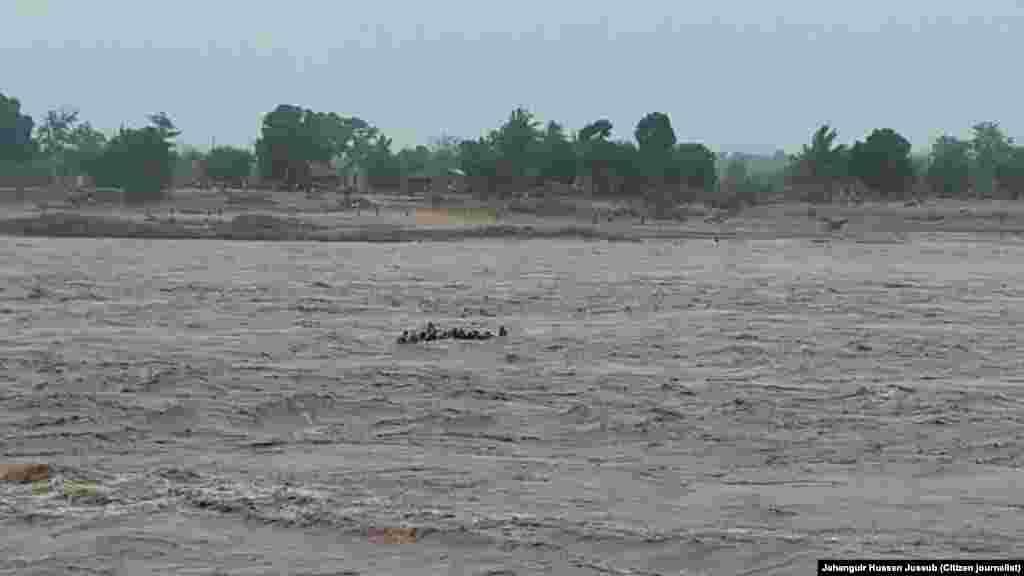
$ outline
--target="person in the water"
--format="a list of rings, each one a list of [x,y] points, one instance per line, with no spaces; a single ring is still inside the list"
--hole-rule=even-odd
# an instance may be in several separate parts
[[[418,332],[404,330],[397,340],[398,344],[411,344],[421,342],[429,342],[448,339],[469,340],[486,340],[495,337],[494,333],[489,330],[471,329],[456,327],[441,330],[432,322],[428,322],[425,328]],[[498,331],[497,336],[502,337],[508,336],[508,331],[502,324]]]

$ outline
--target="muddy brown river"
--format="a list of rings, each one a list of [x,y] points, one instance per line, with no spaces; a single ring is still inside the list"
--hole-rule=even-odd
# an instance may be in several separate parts
[[[191,240],[4,238],[0,250],[0,461],[50,463],[49,483],[0,483],[0,574],[234,575],[425,574],[687,575],[812,574],[817,559],[827,557],[1010,558],[1024,549],[1024,357],[1017,337],[1024,317],[1024,244],[1017,240],[933,234],[894,244],[799,240],[599,242],[559,240],[492,240],[397,244],[262,243]],[[502,339],[395,344],[401,330],[428,323],[509,331]],[[378,537],[385,528],[415,528],[414,537],[398,542]]]

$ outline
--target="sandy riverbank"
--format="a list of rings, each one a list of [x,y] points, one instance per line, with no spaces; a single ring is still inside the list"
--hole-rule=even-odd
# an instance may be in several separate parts
[[[628,214],[623,203],[564,201],[532,205],[521,203],[503,205],[450,201],[440,206],[428,206],[425,200],[383,196],[360,200],[360,209],[340,205],[342,201],[266,192],[253,195],[241,201],[235,196],[189,190],[177,192],[165,202],[145,208],[90,206],[74,208],[58,205],[42,209],[34,204],[8,204],[0,221],[0,234],[19,236],[253,240],[268,241],[391,242],[436,241],[487,238],[576,238],[615,241],[639,241],[656,238],[847,238],[853,240],[902,241],[908,233],[1024,234],[1024,205],[1005,201],[932,201],[911,207],[900,203],[872,203],[855,206],[812,206],[794,203],[753,207],[721,220],[712,210],[699,206],[687,207],[685,220],[655,220],[634,209]],[[829,230],[822,219],[848,220],[841,230]]]

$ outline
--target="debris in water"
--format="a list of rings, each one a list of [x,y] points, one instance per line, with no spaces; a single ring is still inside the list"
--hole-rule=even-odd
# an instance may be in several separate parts
[[[47,464],[35,463],[33,464],[0,464],[0,481],[24,483],[30,483],[49,479],[50,475],[50,469]]]
[[[94,497],[98,495],[98,485],[93,482],[85,481],[65,480],[63,487],[63,493],[66,498],[71,499],[75,498]]]
[[[368,531],[368,536],[371,542],[379,544],[409,544],[417,542],[417,529],[414,527],[389,527],[385,528],[370,528]]]

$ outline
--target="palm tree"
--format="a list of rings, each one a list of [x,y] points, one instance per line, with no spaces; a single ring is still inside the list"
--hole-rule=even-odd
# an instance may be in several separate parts
[[[831,201],[835,183],[844,178],[847,171],[847,148],[843,145],[833,145],[838,133],[826,124],[822,126],[814,133],[810,146],[804,145],[801,153],[794,157],[791,167],[791,178],[798,184],[806,184],[815,188],[811,199]]]

